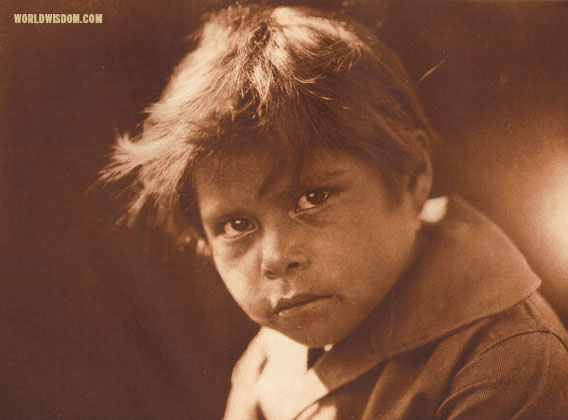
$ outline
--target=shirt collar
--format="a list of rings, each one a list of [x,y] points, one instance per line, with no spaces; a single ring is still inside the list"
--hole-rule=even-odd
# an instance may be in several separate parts
[[[458,196],[449,200],[446,216],[438,224],[425,224],[424,231],[427,244],[417,264],[394,288],[378,310],[372,334],[374,347],[384,353],[386,357],[418,347],[478,320],[508,309],[526,298],[538,288],[540,280],[532,271],[523,256],[501,229],[480,212]],[[390,327],[379,320],[390,319]]]

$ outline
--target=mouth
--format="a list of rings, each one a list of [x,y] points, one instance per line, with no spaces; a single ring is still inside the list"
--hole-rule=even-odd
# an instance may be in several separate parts
[[[295,309],[299,309],[310,306],[324,300],[328,299],[332,297],[332,295],[299,294],[293,296],[290,298],[283,298],[279,300],[275,310],[276,315],[284,316]]]

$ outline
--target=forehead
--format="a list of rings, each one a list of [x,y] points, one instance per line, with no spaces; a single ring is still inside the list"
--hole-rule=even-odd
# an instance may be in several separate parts
[[[194,170],[193,181],[198,200],[206,195],[218,195],[220,202],[225,197],[236,195],[259,198],[292,191],[301,186],[308,186],[316,187],[321,183],[331,178],[341,176],[347,176],[360,165],[364,163],[359,159],[346,152],[319,149],[308,155],[304,155],[301,161],[279,159],[268,151],[244,151],[231,155],[230,159],[224,159],[220,162],[203,163]]]

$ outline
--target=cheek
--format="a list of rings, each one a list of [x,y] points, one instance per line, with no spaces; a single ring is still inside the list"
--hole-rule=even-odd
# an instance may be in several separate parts
[[[373,261],[374,269],[378,272],[385,283],[384,286],[390,288],[405,271],[410,261],[414,247],[415,235],[412,224],[409,220],[397,218],[393,218],[389,222],[376,226],[377,234],[374,238],[370,240],[369,247],[373,249],[373,253],[368,258]]]
[[[375,287],[377,282],[386,287],[401,274],[413,244],[412,234],[408,221],[401,220],[397,217],[389,217],[369,211],[358,213],[355,218],[352,213],[346,221],[350,223],[339,223],[330,236],[320,238],[320,243],[315,247],[324,262],[324,270],[334,271],[343,276],[342,283],[348,279],[352,283],[349,287]],[[356,223],[351,222],[356,219]]]
[[[214,254],[214,258],[213,258],[216,269],[228,290],[237,301],[242,300],[248,294],[251,287],[251,283],[250,279],[252,274],[250,269],[247,269],[239,264],[235,264],[232,260],[228,260],[218,255]]]
[[[234,299],[248,316],[259,323],[265,308],[265,292],[261,286],[263,285],[257,280],[259,277],[256,269],[257,265],[251,256],[241,256],[241,258],[227,260],[214,252],[213,259],[216,268],[223,282]]]
[[[228,244],[221,240],[214,239],[209,241],[211,249],[213,262],[218,272],[222,277],[226,284],[237,284],[243,281],[236,279],[251,277],[254,273],[254,254],[250,249],[249,244],[243,244],[242,241],[236,244],[232,243]],[[231,280],[225,280],[226,278]]]

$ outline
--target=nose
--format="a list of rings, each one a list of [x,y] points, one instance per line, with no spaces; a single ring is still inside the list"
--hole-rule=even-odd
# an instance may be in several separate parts
[[[271,280],[285,277],[293,275],[307,268],[310,263],[305,250],[301,245],[301,239],[299,234],[292,229],[281,228],[276,229],[271,232],[265,232],[265,236],[262,243],[262,273],[266,278]]]

